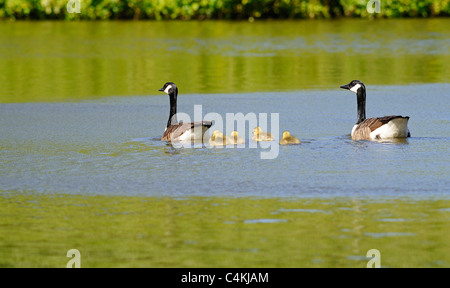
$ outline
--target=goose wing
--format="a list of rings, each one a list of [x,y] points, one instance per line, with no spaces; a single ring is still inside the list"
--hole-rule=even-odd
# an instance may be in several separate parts
[[[213,121],[197,121],[199,122],[195,122],[187,123],[182,122],[175,124],[174,124],[168,127],[167,128],[161,138],[162,141],[169,141],[175,140],[182,136],[183,134],[189,130],[199,126],[206,126],[204,127],[209,128],[213,125]]]
[[[394,116],[389,116],[370,118],[367,119],[362,122],[357,126],[352,134],[352,138],[356,140],[365,139],[370,139],[370,133],[381,127],[381,126],[386,124],[392,120],[398,118],[409,118],[408,116],[404,117],[399,115],[392,115]]]

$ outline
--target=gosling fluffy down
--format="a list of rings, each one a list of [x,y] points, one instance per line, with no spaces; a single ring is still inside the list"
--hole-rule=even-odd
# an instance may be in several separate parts
[[[281,145],[294,145],[302,143],[300,141],[300,140],[295,137],[291,135],[289,131],[284,131],[282,135],[282,138],[279,143]]]
[[[267,132],[263,132],[261,128],[259,126],[253,129],[253,133],[252,140],[255,141],[273,141],[274,139],[271,134],[272,133]]]
[[[237,131],[232,131],[229,138],[227,139],[230,144],[235,145],[245,144],[245,140],[243,138],[239,136]]]
[[[214,130],[212,135],[210,139],[209,140],[209,144],[212,146],[226,146],[228,143],[227,137],[221,132],[218,130]]]

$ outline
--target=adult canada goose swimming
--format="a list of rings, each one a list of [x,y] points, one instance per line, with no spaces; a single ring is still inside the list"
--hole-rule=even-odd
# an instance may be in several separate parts
[[[228,140],[226,136],[224,136],[224,134],[218,130],[214,130],[212,135],[210,139],[209,140],[209,144],[212,146],[225,146],[228,144]]]
[[[366,119],[365,107],[366,105],[366,90],[365,85],[360,81],[354,80],[348,84],[340,86],[340,88],[347,89],[357,94],[357,121],[352,130],[351,134],[352,140],[361,140],[365,139],[370,140],[374,140],[396,138],[403,138],[410,137],[410,133],[407,126],[409,118],[409,116],[386,116]]]
[[[274,140],[271,134],[267,132],[263,132],[261,128],[259,126],[253,129],[253,133],[252,140],[257,141],[272,141]]]
[[[170,142],[175,141],[202,142],[205,132],[212,126],[213,122],[211,121],[205,121],[186,123],[177,121],[177,101],[178,89],[176,85],[172,82],[167,82],[159,91],[164,92],[169,95],[170,101],[170,112],[169,117],[166,128],[161,138],[162,141],[166,141]]]
[[[231,144],[236,145],[245,144],[245,140],[241,137],[239,136],[237,131],[232,131],[229,138],[228,139],[230,143]]]
[[[289,131],[284,131],[282,135],[282,139],[281,139],[279,144],[282,145],[299,144],[300,144],[300,140],[295,137],[291,135]]]

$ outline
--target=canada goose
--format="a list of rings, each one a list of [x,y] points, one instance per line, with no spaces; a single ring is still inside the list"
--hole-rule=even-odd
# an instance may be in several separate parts
[[[203,141],[203,136],[208,129],[213,125],[212,121],[203,121],[187,123],[177,121],[177,101],[178,89],[176,85],[172,82],[167,82],[159,91],[164,92],[169,95],[170,101],[170,112],[169,117],[166,128],[161,138],[162,141],[166,141],[170,142],[175,141],[184,141],[199,142]]]
[[[407,126],[409,118],[409,116],[386,116],[366,119],[365,107],[366,105],[366,89],[364,84],[358,80],[354,80],[348,84],[340,86],[340,88],[347,89],[357,94],[357,121],[352,130],[351,134],[352,140],[361,140],[365,139],[370,140],[374,140],[394,138],[405,138],[411,136]]]
[[[228,139],[230,144],[236,145],[245,144],[245,140],[241,137],[239,136],[237,131],[232,131],[229,138]]]
[[[263,132],[261,128],[259,126],[253,129],[253,133],[252,140],[257,141],[272,141],[274,140],[271,134],[267,132]]]
[[[224,136],[224,134],[218,130],[214,130],[212,135],[210,139],[209,140],[209,144],[212,146],[225,146],[228,144],[228,140],[226,136]]]
[[[291,135],[289,131],[284,131],[282,135],[282,139],[281,139],[279,144],[282,145],[299,144],[300,144],[300,140],[295,137]]]

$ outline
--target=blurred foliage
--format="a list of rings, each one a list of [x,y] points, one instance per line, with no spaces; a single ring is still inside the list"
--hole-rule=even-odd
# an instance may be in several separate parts
[[[369,0],[127,0],[123,1],[117,0],[79,0],[80,7],[81,13],[69,13],[67,7],[69,2],[74,3],[78,0],[0,0],[0,19],[71,19],[94,20],[119,19],[153,19],[157,20],[172,19],[188,20],[193,19],[247,19],[251,21],[255,19],[294,19],[352,17],[375,18],[422,17],[441,17],[450,15],[450,0],[371,0],[380,2],[380,13],[368,13],[367,8]]]

